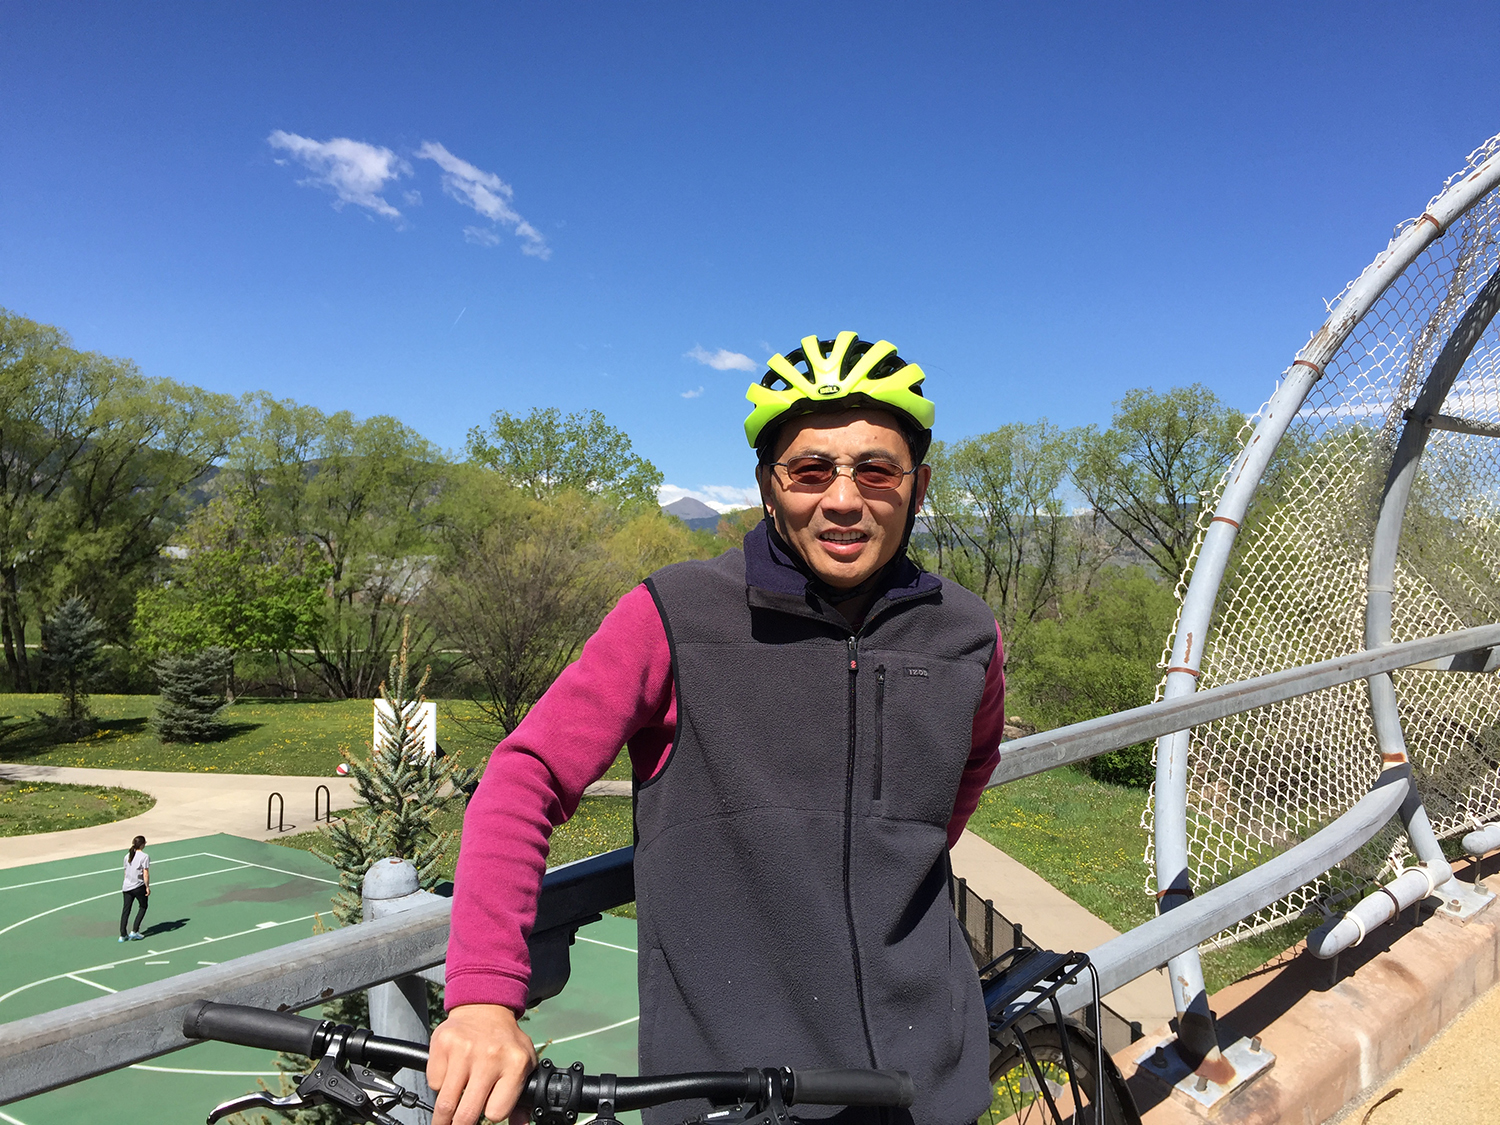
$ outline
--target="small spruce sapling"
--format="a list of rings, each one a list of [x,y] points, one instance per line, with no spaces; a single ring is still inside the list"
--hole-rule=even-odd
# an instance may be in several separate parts
[[[94,727],[88,704],[88,689],[98,666],[104,630],[102,623],[92,614],[83,598],[76,595],[66,600],[43,622],[41,630],[42,657],[61,696],[57,714],[43,717],[65,737],[76,737],[89,733]]]
[[[220,716],[226,702],[224,690],[232,663],[232,654],[225,648],[212,646],[190,656],[162,656],[152,664],[161,693],[151,724],[162,742],[204,742],[216,740],[225,734],[225,725]]]
[[[390,707],[382,710],[381,739],[362,760],[345,753],[356,792],[363,805],[325,830],[328,848],[312,850],[339,871],[340,888],[331,910],[340,926],[358,923],[362,916],[361,892],[364,875],[375,862],[393,856],[409,859],[416,868],[421,888],[430,890],[443,879],[442,862],[458,833],[439,830],[434,822],[446,803],[473,785],[479,770],[455,766],[448,758],[426,754],[421,705],[428,672],[413,686],[409,678],[409,624],[403,621],[402,642],[389,667],[388,679],[380,685],[380,696]],[[368,1000],[363,992],[324,1004],[323,1017],[354,1026],[368,1026]],[[339,1119],[328,1106],[292,1112],[286,1119],[297,1125],[333,1125]],[[287,1075],[305,1073],[308,1060],[284,1053],[277,1058],[277,1067]],[[440,995],[429,985],[429,1011],[441,1013]]]

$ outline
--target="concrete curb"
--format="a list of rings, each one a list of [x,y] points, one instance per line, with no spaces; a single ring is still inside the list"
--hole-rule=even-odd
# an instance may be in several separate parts
[[[1258,1035],[1275,1057],[1274,1066],[1209,1111],[1135,1065],[1169,1034],[1152,1034],[1116,1056],[1148,1125],[1183,1125],[1211,1121],[1218,1125],[1319,1125],[1336,1117],[1350,1104],[1406,1063],[1500,978],[1500,910],[1493,905],[1464,923],[1429,912],[1414,926],[1410,913],[1372,933],[1365,943],[1341,955],[1336,983],[1332,963],[1313,959],[1301,945],[1211,998],[1219,1020],[1221,1042]],[[1500,875],[1484,879],[1489,890],[1500,891]]]

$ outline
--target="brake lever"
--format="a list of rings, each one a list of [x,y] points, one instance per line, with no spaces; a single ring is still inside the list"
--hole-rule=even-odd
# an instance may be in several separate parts
[[[415,1093],[400,1086],[391,1077],[365,1066],[349,1064],[343,1059],[342,1049],[347,1027],[335,1031],[327,1052],[316,1063],[312,1071],[296,1079],[296,1092],[282,1097],[277,1097],[263,1091],[241,1097],[216,1107],[207,1120],[212,1125],[223,1117],[248,1109],[265,1108],[284,1112],[326,1104],[334,1105],[359,1121],[382,1125],[400,1125],[385,1111],[401,1106],[432,1111]]]
[[[305,1102],[297,1092],[280,1097],[261,1091],[236,1098],[216,1106],[207,1117],[207,1125],[213,1125],[223,1117],[253,1109],[271,1109],[279,1111],[289,1111],[308,1107],[309,1103]]]

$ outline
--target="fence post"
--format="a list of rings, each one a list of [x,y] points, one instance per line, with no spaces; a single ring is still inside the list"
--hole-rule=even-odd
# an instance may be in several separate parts
[[[424,1044],[429,1041],[426,983],[420,976],[410,975],[368,989],[370,1027],[375,1034]],[[420,889],[414,864],[406,860],[393,857],[377,861],[367,872],[362,883],[363,921],[373,921],[403,912],[438,897]],[[395,1075],[395,1082],[416,1093],[423,1103],[432,1105],[433,1095],[423,1073],[404,1068]],[[398,1107],[386,1112],[406,1125],[430,1125],[431,1115],[423,1109]]]

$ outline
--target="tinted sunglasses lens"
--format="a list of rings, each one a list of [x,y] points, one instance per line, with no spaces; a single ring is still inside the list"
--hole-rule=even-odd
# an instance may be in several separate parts
[[[898,487],[904,475],[899,466],[888,462],[868,461],[855,466],[854,473],[857,483],[870,488],[880,490],[890,490]]]
[[[800,458],[787,463],[786,468],[791,481],[799,485],[823,487],[831,483],[834,475],[834,466],[832,462],[819,458]]]

